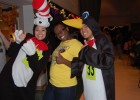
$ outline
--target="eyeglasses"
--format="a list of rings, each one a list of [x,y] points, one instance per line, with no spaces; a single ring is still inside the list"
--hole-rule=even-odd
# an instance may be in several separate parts
[[[55,34],[57,35],[64,32],[66,28],[67,27],[63,27],[60,31]]]

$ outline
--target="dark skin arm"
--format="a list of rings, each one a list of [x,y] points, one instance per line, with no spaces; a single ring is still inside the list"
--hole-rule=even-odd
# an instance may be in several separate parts
[[[59,51],[58,56],[56,56],[56,60],[57,64],[64,64],[68,66],[69,67],[71,67],[71,61],[68,60],[63,57],[60,53]]]

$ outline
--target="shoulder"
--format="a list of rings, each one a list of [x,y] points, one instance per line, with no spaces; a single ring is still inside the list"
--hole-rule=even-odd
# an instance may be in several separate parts
[[[98,34],[100,35],[96,36],[95,40],[96,38],[96,41],[101,42],[101,41],[105,42],[109,42],[110,41],[106,35],[104,34]]]
[[[71,45],[70,45],[72,50],[78,52],[82,49],[83,44],[78,40],[77,39],[73,39],[71,43]]]
[[[72,44],[76,46],[77,45],[78,46],[82,46],[83,45],[80,41],[76,39],[72,39],[71,42]]]
[[[100,47],[104,47],[108,45],[110,47],[114,46],[113,45],[111,41],[110,41],[106,35],[102,34],[101,34],[97,36],[96,39],[96,43],[97,47],[102,46]]]

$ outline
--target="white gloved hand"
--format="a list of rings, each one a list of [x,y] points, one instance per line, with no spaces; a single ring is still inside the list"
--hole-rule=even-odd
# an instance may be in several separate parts
[[[23,35],[23,31],[22,30],[18,31],[20,30],[15,30],[14,34],[15,34],[16,43],[20,44],[21,43],[21,39],[19,37],[22,33]]]
[[[22,49],[26,54],[30,56],[35,54],[36,50],[36,47],[33,41],[31,40],[27,41],[27,42],[23,44]]]

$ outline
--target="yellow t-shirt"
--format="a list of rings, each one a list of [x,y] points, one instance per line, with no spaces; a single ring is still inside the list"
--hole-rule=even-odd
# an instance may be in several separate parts
[[[70,39],[72,40],[68,40],[60,43],[60,44],[55,50],[52,55],[52,61],[50,69],[50,80],[49,80],[51,84],[57,87],[68,87],[73,86],[77,84],[77,80],[76,77],[72,78],[70,78],[71,74],[71,68],[67,66],[64,64],[57,64],[55,58],[55,56],[57,56],[59,50],[63,50],[64,52],[60,54],[64,57],[64,58],[70,61],[72,61],[73,57],[77,57],[80,50],[81,50],[82,44],[82,43],[75,39]]]

